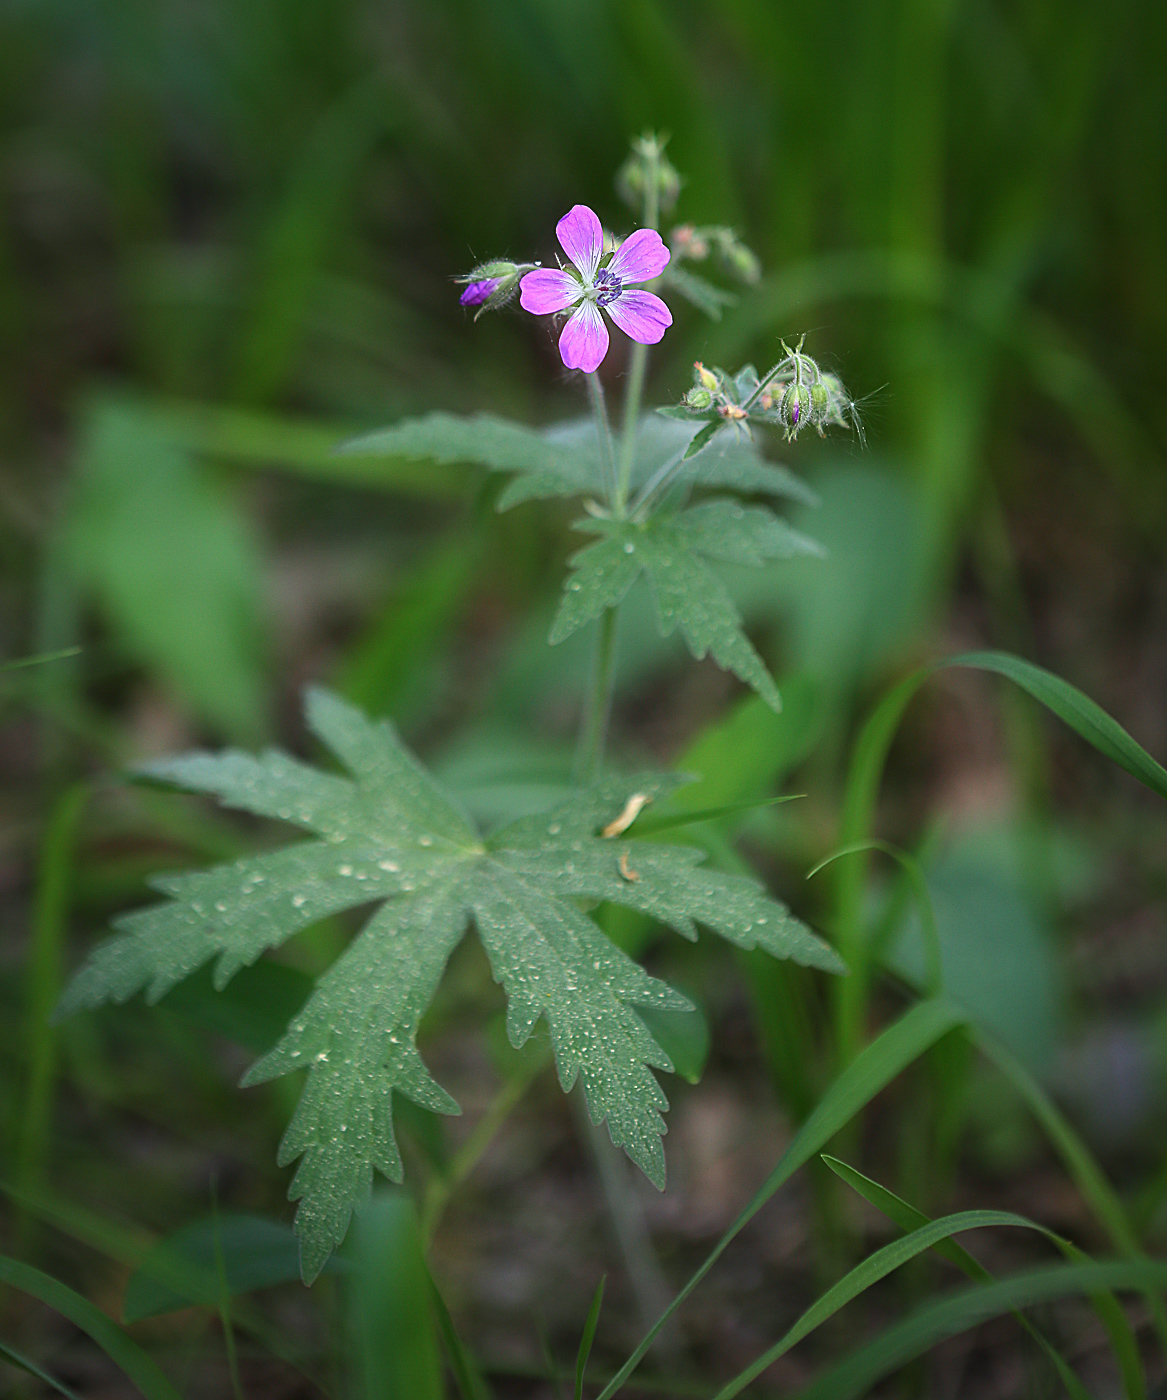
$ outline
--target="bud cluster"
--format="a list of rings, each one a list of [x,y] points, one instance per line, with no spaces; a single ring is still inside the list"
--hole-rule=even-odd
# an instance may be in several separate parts
[[[541,265],[535,262],[519,263],[497,258],[480,264],[469,273],[453,279],[464,288],[459,298],[461,305],[475,307],[475,321],[483,312],[498,310],[508,304],[518,292],[521,278]]]
[[[676,170],[664,155],[667,137],[660,137],[652,132],[631,140],[632,151],[618,172],[615,181],[617,193],[624,202],[638,212],[646,207],[650,201],[649,197],[655,194],[655,203],[660,212],[667,213],[675,206],[681,187],[681,178]]]
[[[669,415],[738,425],[759,422],[780,426],[789,441],[810,425],[823,437],[826,426],[850,427],[862,438],[862,427],[856,405],[837,375],[820,369],[816,362],[802,351],[802,340],[793,351],[783,342],[784,358],[761,380],[751,364],[732,376],[717,367],[710,369],[698,361],[694,366],[694,384],[683,397],[679,410],[668,410]]]
[[[696,227],[691,224],[682,224],[673,229],[670,238],[670,248],[676,260],[704,261],[713,255],[726,271],[743,283],[754,284],[761,278],[761,266],[758,258],[739,238],[733,229],[722,226]]]

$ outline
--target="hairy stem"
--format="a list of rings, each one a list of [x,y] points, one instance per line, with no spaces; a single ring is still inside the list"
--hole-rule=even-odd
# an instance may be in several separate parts
[[[623,423],[619,469],[614,504],[615,514],[622,517],[625,513],[635,455],[636,430],[639,417],[648,360],[648,346],[637,341],[632,348],[629,366],[629,379],[624,401]],[[658,150],[654,142],[650,150],[646,175],[643,227],[656,230],[659,222],[659,173]],[[648,285],[655,288],[656,281]]]
[[[614,508],[619,495],[612,436],[603,387],[597,373],[591,372],[586,375],[589,400],[595,424],[601,463],[609,495],[609,505]]]
[[[593,782],[601,770],[614,689],[617,634],[617,608],[608,608],[601,615],[596,643],[591,680],[583,709],[575,769],[576,780],[583,785]]]

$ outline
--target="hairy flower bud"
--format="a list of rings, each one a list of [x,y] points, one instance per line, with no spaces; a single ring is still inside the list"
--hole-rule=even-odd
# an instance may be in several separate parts
[[[720,387],[718,377],[707,369],[702,362],[698,361],[694,363],[695,376],[703,388],[711,392],[716,392]]]
[[[485,311],[501,309],[515,296],[522,276],[540,265],[536,263],[515,263],[509,260],[497,259],[480,264],[468,274],[454,279],[464,287],[459,297],[460,305],[476,307],[475,319]]]
[[[674,255],[679,259],[686,259],[700,261],[708,257],[710,249],[707,239],[691,224],[682,224],[673,229],[670,241]]]
[[[742,282],[753,284],[761,279],[761,264],[756,255],[733,234],[721,244],[720,250],[722,258],[730,272]]]
[[[648,133],[633,140],[631,153],[621,167],[616,177],[616,189],[622,200],[637,212],[645,207],[651,184],[655,181],[655,202],[659,211],[666,213],[675,205],[681,186],[680,176],[664,155],[664,149],[667,139]]]
[[[796,436],[809,420],[811,405],[811,392],[805,385],[791,383],[782,399],[781,412],[788,436]]]
[[[712,406],[714,399],[709,389],[702,387],[694,387],[685,394],[683,400],[686,407],[696,410],[703,411],[708,409]]]

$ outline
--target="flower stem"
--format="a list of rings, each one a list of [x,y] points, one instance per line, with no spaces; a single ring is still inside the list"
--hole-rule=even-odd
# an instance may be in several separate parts
[[[611,430],[603,387],[597,373],[591,372],[586,375],[589,399],[595,423],[601,463],[608,489],[610,506],[614,506],[618,496],[614,451]]]
[[[636,433],[646,373],[648,354],[648,346],[636,341],[631,350],[628,384],[625,396],[619,469],[614,504],[615,514],[620,518],[625,514],[635,456]],[[659,149],[655,141],[648,148],[644,204],[643,228],[656,229],[659,222]],[[648,286],[655,287],[655,281]]]
[[[596,643],[591,680],[582,715],[575,767],[575,776],[578,783],[587,785],[594,781],[601,769],[614,690],[617,635],[617,608],[607,608],[601,615]]]

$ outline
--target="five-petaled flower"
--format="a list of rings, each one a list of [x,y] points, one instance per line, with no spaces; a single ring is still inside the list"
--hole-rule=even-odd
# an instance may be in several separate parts
[[[656,230],[642,229],[635,231],[602,266],[603,230],[597,215],[587,206],[576,205],[558,222],[556,236],[575,269],[540,269],[528,273],[520,283],[520,303],[525,310],[537,315],[553,314],[574,308],[559,338],[559,350],[565,367],[591,373],[599,366],[608,350],[609,337],[600,309],[631,338],[644,344],[657,344],[673,321],[667,305],[652,292],[629,289],[629,284],[650,281],[662,273],[671,256]]]

